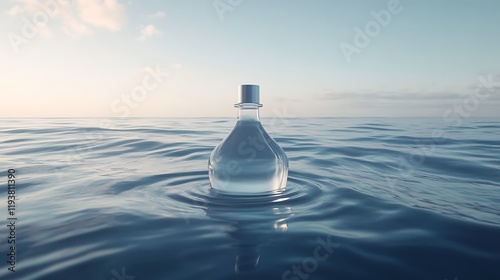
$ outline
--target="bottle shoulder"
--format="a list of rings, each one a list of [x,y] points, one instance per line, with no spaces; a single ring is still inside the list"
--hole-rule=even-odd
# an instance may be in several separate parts
[[[240,121],[235,124],[232,130],[228,135],[213,151],[212,156],[233,158],[237,159],[238,158],[250,156],[257,159],[272,159],[281,158],[286,160],[286,156],[284,152],[274,139],[267,133],[260,122],[246,121]]]

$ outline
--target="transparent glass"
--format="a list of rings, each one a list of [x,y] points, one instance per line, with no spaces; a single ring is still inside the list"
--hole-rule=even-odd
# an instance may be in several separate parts
[[[213,189],[233,193],[252,193],[285,190],[288,173],[288,161],[286,155],[281,147],[267,133],[261,123],[259,117],[259,107],[263,105],[252,103],[241,103],[234,106],[238,108],[238,121],[229,134],[212,152],[210,156],[208,165],[210,182]]]

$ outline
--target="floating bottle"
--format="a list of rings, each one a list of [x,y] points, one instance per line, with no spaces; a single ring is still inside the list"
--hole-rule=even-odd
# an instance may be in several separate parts
[[[238,97],[238,102],[235,106],[238,112],[238,120],[230,133],[211,153],[208,164],[210,182],[213,189],[225,192],[239,194],[247,194],[285,190],[288,172],[288,160],[282,148],[268,134],[260,122],[259,109],[262,105],[259,99],[259,85],[242,85]]]

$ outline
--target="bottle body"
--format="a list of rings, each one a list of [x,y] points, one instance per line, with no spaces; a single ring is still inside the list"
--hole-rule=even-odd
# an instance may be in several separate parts
[[[288,173],[288,161],[286,155],[283,150],[272,137],[271,138],[262,125],[258,116],[258,110],[261,105],[257,103],[240,103],[235,105],[238,109],[238,121],[229,134],[211,153],[208,164],[209,176],[212,188],[222,192],[247,194],[264,192],[285,190]]]
[[[239,120],[229,135],[215,148],[210,157],[209,162],[209,175],[212,188],[223,191],[238,193],[252,193],[279,190],[285,189],[288,172],[288,161],[284,152],[281,148],[267,133],[262,126],[260,122],[240,121]]]

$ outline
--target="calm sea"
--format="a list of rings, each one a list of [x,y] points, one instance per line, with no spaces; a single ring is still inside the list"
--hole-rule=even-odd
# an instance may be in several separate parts
[[[0,119],[0,170],[2,184],[0,191],[0,279],[104,279],[108,280],[207,279],[418,279],[455,280],[500,279],[500,119],[474,118],[451,122],[436,118],[339,118],[263,119],[264,126],[284,149],[291,161],[287,189],[283,193],[233,197],[210,191],[207,169],[208,157],[212,149],[230,132],[235,119],[155,119],[151,118],[97,119],[52,118],[48,119]],[[15,208],[8,212],[8,169],[15,175]],[[8,262],[12,255],[10,240],[15,240],[15,263]],[[9,226],[13,221],[16,227],[12,232]]]

